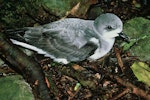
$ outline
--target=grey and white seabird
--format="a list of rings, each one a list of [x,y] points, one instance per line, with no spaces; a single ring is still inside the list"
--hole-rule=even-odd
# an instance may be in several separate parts
[[[110,13],[105,13],[107,14],[102,14],[94,20],[86,20],[75,18],[68,18],[40,26],[34,27],[27,27],[23,29],[26,29],[24,36],[23,34],[23,39],[27,42],[23,42],[13,39],[11,39],[12,42],[17,45],[36,51],[40,54],[43,54],[44,56],[52,58],[55,61],[59,63],[67,64],[70,62],[75,62],[85,60],[85,59],[94,60],[98,59],[102,57],[110,51],[115,41],[115,37],[120,36],[121,36],[126,39],[128,39],[129,38],[122,34],[123,28],[123,24],[119,17],[115,15]]]

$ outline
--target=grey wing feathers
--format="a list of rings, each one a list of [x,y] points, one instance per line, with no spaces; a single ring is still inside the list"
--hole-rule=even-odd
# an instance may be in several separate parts
[[[73,20],[71,25],[69,24],[68,23],[69,20],[65,20],[61,21],[57,21],[43,26],[40,26],[36,28],[29,28],[28,32],[27,30],[24,36],[25,40],[31,44],[39,48],[41,48],[47,52],[51,55],[57,58],[65,58],[69,61],[79,61],[83,60],[90,55],[90,53],[96,49],[97,48],[96,45],[92,44],[93,43],[88,42],[88,37],[84,36],[86,35],[84,31],[86,29],[81,29],[83,28],[87,28],[80,24],[76,24],[77,22],[75,21],[83,21],[81,20]],[[77,25],[79,26],[74,26]]]

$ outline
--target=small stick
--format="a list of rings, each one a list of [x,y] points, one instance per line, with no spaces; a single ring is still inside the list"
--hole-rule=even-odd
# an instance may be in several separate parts
[[[118,100],[116,99],[120,100],[118,99],[131,91],[128,87],[127,89],[126,89],[122,92],[116,96],[108,100]]]
[[[123,62],[121,58],[120,51],[117,47],[113,48],[115,49],[115,53],[118,61],[118,63],[123,73],[124,70],[124,66],[123,68],[124,65]]]
[[[116,79],[116,81],[124,86],[128,87],[127,88],[132,90],[132,93],[137,95],[145,99],[146,100],[150,100],[150,94],[139,88],[134,85],[133,84],[122,79],[118,76],[110,75],[111,80],[112,79]]]

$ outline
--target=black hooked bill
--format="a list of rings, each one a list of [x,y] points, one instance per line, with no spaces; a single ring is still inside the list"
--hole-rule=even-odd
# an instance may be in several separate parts
[[[121,32],[120,34],[119,32],[119,37],[120,37],[125,41],[128,43],[130,42],[130,39],[125,33]]]

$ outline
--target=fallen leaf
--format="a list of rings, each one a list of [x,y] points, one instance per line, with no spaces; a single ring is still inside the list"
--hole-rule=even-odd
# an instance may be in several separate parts
[[[78,71],[84,71],[86,69],[76,64],[75,64],[71,67],[74,67],[72,68]]]
[[[140,62],[134,62],[132,66],[131,67],[132,70],[134,74],[137,78],[138,80],[148,85],[149,87],[150,85],[150,68],[146,63]]]

